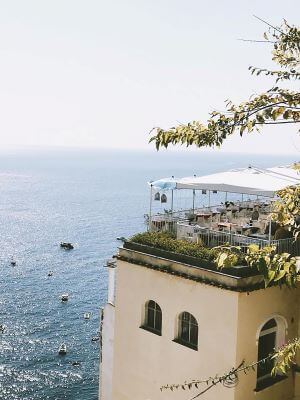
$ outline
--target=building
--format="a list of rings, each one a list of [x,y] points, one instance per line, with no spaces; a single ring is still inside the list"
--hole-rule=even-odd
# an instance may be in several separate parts
[[[168,383],[182,383],[187,380],[204,378],[221,374],[240,364],[244,360],[249,363],[258,359],[258,355],[286,342],[298,334],[299,290],[276,286],[265,289],[258,288],[260,278],[256,276],[235,277],[222,273],[203,269],[141,252],[137,250],[122,248],[119,253],[115,266],[110,266],[109,302],[105,305],[103,325],[103,343],[101,373],[101,400],[130,400],[188,399],[193,396],[178,389],[175,393],[165,390],[160,392],[160,387]],[[297,372],[290,373],[288,377],[270,378],[268,369],[240,376],[238,384],[233,388],[217,387],[206,393],[204,399],[248,400],[253,399],[292,399],[296,394],[295,389],[300,380]],[[113,277],[116,273],[116,293],[114,294]]]
[[[252,269],[246,266],[231,268],[220,271],[197,258],[175,253],[134,242],[125,242],[112,263],[108,263],[109,275],[108,301],[104,308],[102,327],[102,345],[100,387],[100,400],[173,400],[191,399],[204,389],[205,385],[193,390],[159,390],[162,386],[221,375],[244,362],[248,364],[267,357],[273,350],[299,335],[299,290],[276,285],[265,289],[260,275]],[[271,376],[272,362],[267,362],[246,374],[239,374],[238,382],[231,389],[219,384],[200,397],[208,400],[286,400],[300,398],[300,369],[295,368],[287,375]],[[205,234],[195,230],[186,238],[192,241],[199,235]],[[160,221],[153,227],[175,226]],[[230,233],[232,242],[241,236]],[[214,237],[206,226],[206,231],[210,238]],[[175,220],[178,229],[182,221]],[[225,233],[220,231],[220,237]]]

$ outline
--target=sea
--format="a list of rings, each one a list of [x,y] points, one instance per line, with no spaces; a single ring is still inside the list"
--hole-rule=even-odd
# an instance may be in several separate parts
[[[92,337],[98,335],[99,323],[99,309],[105,304],[107,295],[107,269],[103,266],[118,250],[121,243],[116,237],[128,237],[146,229],[144,216],[149,213],[149,181],[170,176],[180,177],[206,174],[249,165],[264,167],[288,164],[299,159],[298,155],[259,155],[182,150],[174,151],[134,151],[52,148],[44,149],[38,148],[0,151],[0,323],[6,327],[0,335],[0,400],[94,400],[98,399],[99,379],[99,341],[91,342]],[[188,194],[174,199],[174,205],[182,208],[191,206],[191,198]],[[74,249],[69,251],[60,248],[61,241],[74,243]],[[67,354],[61,357],[57,351],[63,342],[67,347]],[[157,203],[154,209],[163,212],[170,205]],[[63,303],[59,297],[64,293],[69,293],[69,300]],[[92,313],[90,319],[83,319],[84,312]],[[17,261],[15,266],[11,266],[11,260]],[[203,197],[197,200],[204,203]],[[53,275],[47,276],[51,270]]]

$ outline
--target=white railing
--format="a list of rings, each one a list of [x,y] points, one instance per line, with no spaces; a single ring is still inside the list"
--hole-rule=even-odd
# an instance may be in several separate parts
[[[177,224],[180,222],[184,223],[188,223],[188,219],[184,219],[179,217],[175,217],[172,215],[165,214],[167,215],[157,215],[153,216],[149,222],[148,226],[148,230],[151,232],[169,232],[175,234],[173,235],[177,235]]]
[[[260,217],[264,218],[265,220],[270,212],[270,205],[264,202],[254,201],[247,201],[241,202],[235,201],[237,202],[229,202],[226,204],[212,205],[208,207],[201,207],[185,209],[173,211],[170,210],[163,213],[156,214],[151,216],[148,221],[148,229],[151,231],[172,231],[177,230],[175,226],[177,222],[190,221],[197,222],[201,217],[208,223],[219,221],[232,221],[245,218],[251,219],[252,214],[255,208],[260,204],[258,208]]]
[[[226,244],[240,246],[245,252],[248,245],[252,244],[256,244],[261,248],[269,245],[276,246],[278,253],[286,252],[295,256],[300,255],[300,241],[295,242],[293,238],[276,240],[269,241],[269,223],[270,204],[254,201],[249,202],[245,201],[213,206],[167,212],[159,214],[153,215],[148,219],[148,231],[153,232],[169,232],[175,235],[179,239],[183,239],[196,242],[200,242],[209,247],[213,247]],[[256,206],[259,214],[253,222],[251,219]],[[229,227],[233,226],[233,231]]]
[[[274,246],[275,245],[279,254],[285,252],[286,252],[292,255],[293,256],[300,256],[300,242],[299,238],[296,242],[293,238],[290,238],[288,239],[273,240],[272,242]]]
[[[300,255],[300,246],[299,241],[295,242],[293,238],[274,240],[269,241],[268,239],[264,238],[254,237],[238,234],[231,232],[225,232],[217,231],[195,225],[190,225],[183,223],[177,223],[177,239],[184,239],[201,243],[205,246],[210,248],[227,244],[234,246],[239,246],[245,253],[248,245],[255,244],[262,248],[269,245],[276,247],[278,253],[286,252],[295,256]]]

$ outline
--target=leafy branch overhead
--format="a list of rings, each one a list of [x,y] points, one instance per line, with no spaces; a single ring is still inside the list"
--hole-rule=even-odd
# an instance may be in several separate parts
[[[265,125],[296,124],[300,122],[300,92],[278,87],[277,83],[281,81],[300,80],[300,28],[288,25],[285,20],[281,27],[270,27],[269,31],[264,34],[265,41],[273,45],[272,58],[282,69],[274,71],[262,68],[249,67],[252,74],[260,75],[262,73],[275,78],[274,86],[264,93],[250,97],[246,102],[236,105],[227,99],[226,103],[226,111],[222,113],[217,111],[212,112],[207,122],[194,121],[176,126],[166,130],[161,128],[155,128],[151,131],[156,133],[150,138],[150,142],[154,142],[157,149],[163,147],[167,148],[170,144],[175,145],[179,144],[188,146],[207,147],[220,146],[226,138],[236,132],[242,136],[245,132],[259,131],[261,127]]]
[[[291,257],[289,253],[276,254],[276,247],[268,246],[261,249],[257,245],[253,244],[248,246],[245,259],[249,267],[256,268],[263,277],[264,279],[265,287],[277,282],[282,283],[286,283],[290,288],[295,287],[297,282],[300,278],[298,272],[297,261],[295,257]],[[235,265],[239,255],[241,252],[240,248],[235,246],[222,246],[214,249],[220,249],[215,260],[218,267],[220,269],[231,267]]]
[[[298,271],[295,257],[290,257],[290,254],[286,253],[278,254],[275,253],[276,249],[275,247],[265,247],[261,249],[256,245],[249,245],[248,248],[248,252],[246,258],[248,265],[252,267],[256,267],[261,274],[263,275],[265,284],[266,287],[274,282],[281,281],[285,282],[289,287],[295,287],[298,279]]]
[[[291,186],[278,191],[279,200],[274,203],[274,211],[272,216],[274,220],[284,227],[291,231],[296,240],[299,238],[300,230],[300,186]]]

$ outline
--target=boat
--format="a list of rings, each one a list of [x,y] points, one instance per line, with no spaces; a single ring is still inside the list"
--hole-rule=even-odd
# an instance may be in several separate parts
[[[91,341],[94,342],[99,341],[100,337],[99,336],[95,336],[93,337],[92,337]]]
[[[126,240],[126,238],[122,236],[123,237],[117,237],[116,240],[125,242]]]
[[[49,271],[48,273],[48,277],[54,276],[53,275],[53,271]]]
[[[74,249],[74,247],[72,243],[68,242],[61,242],[60,245],[60,247],[68,250]]]
[[[61,355],[65,355],[67,352],[66,346],[65,344],[61,344],[59,348],[58,353]]]
[[[62,294],[61,297],[61,301],[64,302],[68,301],[68,297],[69,297],[68,293],[64,293],[66,294]]]
[[[74,361],[73,363],[72,361],[72,366],[80,366],[80,362],[76,361]]]
[[[0,333],[4,333],[5,331],[5,326],[1,324],[0,325]]]
[[[16,266],[17,262],[12,258],[10,262],[11,266]]]
[[[89,312],[85,312],[84,315],[84,319],[90,319],[91,313]]]

